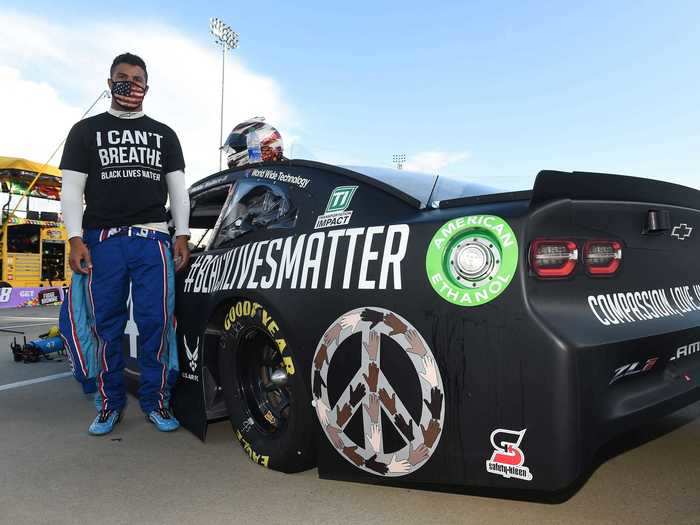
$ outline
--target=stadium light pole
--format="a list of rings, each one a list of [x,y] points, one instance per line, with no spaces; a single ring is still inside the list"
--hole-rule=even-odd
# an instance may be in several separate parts
[[[406,157],[405,153],[401,153],[403,154],[395,154],[392,156],[392,160],[394,164],[396,164],[397,169],[400,170],[403,168],[403,163],[406,161]]]
[[[220,123],[219,158],[219,169],[221,172],[222,166],[222,158],[223,152],[220,147],[223,145],[223,118],[224,96],[225,60],[226,51],[234,49],[238,47],[239,35],[220,19],[213,16],[210,20],[210,32],[213,37],[216,44],[222,46],[222,65],[221,88]]]

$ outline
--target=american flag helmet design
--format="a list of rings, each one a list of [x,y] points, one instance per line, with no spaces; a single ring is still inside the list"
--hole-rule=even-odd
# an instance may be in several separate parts
[[[283,160],[283,142],[282,137],[278,130],[265,122],[264,117],[254,117],[235,126],[222,147],[227,156],[229,168],[246,165],[256,162],[250,159],[247,145],[249,135],[255,134],[261,150],[261,162],[270,162]]]

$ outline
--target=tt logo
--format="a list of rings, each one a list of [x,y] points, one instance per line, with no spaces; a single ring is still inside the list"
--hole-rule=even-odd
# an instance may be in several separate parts
[[[326,213],[332,213],[345,211],[348,207],[357,188],[357,186],[341,186],[334,189],[331,194],[326,209]]]
[[[675,237],[682,241],[691,236],[694,227],[689,227],[686,223],[682,223],[673,227],[672,231],[671,236]]]

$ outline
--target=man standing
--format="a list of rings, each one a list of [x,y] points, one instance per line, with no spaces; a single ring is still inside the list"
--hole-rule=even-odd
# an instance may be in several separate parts
[[[108,85],[112,94],[111,108],[106,112],[80,121],[73,126],[67,139],[60,165],[63,180],[62,184],[61,205],[70,244],[70,264],[73,271],[88,275],[88,300],[94,317],[100,367],[97,377],[96,406],[99,412],[88,431],[95,436],[109,433],[120,420],[126,399],[123,371],[122,337],[128,318],[127,300],[131,281],[133,310],[140,337],[138,358],[141,375],[139,401],[147,419],[162,431],[172,431],[180,426],[169,409],[169,392],[175,378],[168,375],[165,355],[174,307],[174,273],[186,265],[189,258],[188,246],[189,198],[185,185],[183,156],[179,141],[173,129],[143,114],[142,103],[149,87],[146,65],[140,57],[126,52],[116,57],[111,65]],[[168,230],[165,206],[168,195],[177,237],[173,247]],[[86,206],[83,212],[83,194]]]

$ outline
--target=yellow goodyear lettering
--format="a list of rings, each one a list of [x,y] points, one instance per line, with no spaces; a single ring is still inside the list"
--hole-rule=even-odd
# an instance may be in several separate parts
[[[266,309],[262,308],[260,304],[256,302],[246,301],[241,301],[232,306],[224,320],[224,329],[229,330],[234,322],[240,317],[255,317],[259,310],[261,314],[261,321],[269,333],[273,337],[279,330],[279,326]],[[288,375],[292,375],[296,372],[291,356],[283,356],[283,361]],[[280,354],[284,354],[287,344],[284,338],[275,339]]]
[[[250,459],[257,464],[263,466],[267,468],[269,464],[269,456],[262,455],[255,452],[245,438],[244,438],[239,430],[236,430],[236,436],[245,452],[249,455]]]
[[[231,307],[227,315],[224,320],[224,328],[228,331],[237,318],[244,317],[249,317],[254,318],[261,306],[258,302],[243,301],[237,303]]]
[[[292,375],[296,372],[295,371],[294,365],[291,357],[287,356],[286,356],[282,358],[288,375]]]

